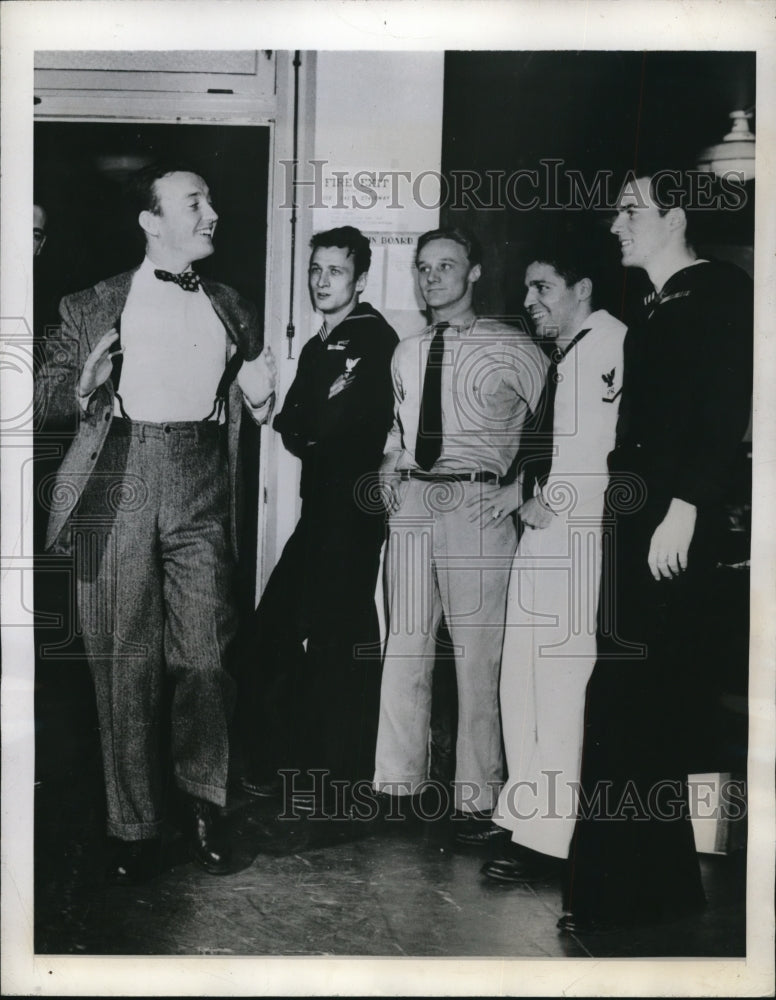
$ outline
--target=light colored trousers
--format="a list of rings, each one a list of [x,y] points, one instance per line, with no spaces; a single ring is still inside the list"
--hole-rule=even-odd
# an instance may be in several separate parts
[[[510,517],[497,526],[470,520],[474,510],[465,504],[483,490],[478,483],[434,483],[411,481],[403,485],[402,507],[390,519],[386,566],[389,618],[382,686],[376,757],[375,788],[394,794],[414,794],[428,777],[431,694],[437,630],[444,614],[454,648],[458,694],[458,721],[454,805],[461,812],[492,810],[502,781],[503,766],[498,691],[507,585],[516,543],[516,531]]]
[[[551,856],[566,859],[575,824],[580,772],[586,687],[596,660],[596,619],[601,566],[601,498],[595,499],[572,519],[561,513],[544,529],[526,528],[521,538],[510,579],[501,673],[500,693],[507,775],[494,815],[494,821],[512,832],[512,842]]]

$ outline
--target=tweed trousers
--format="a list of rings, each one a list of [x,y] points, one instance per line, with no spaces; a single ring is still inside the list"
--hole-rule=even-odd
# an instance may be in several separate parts
[[[462,812],[489,811],[494,807],[502,781],[503,762],[498,694],[507,588],[517,536],[512,519],[482,527],[465,504],[481,490],[480,484],[409,482],[404,485],[401,507],[390,519],[386,568],[390,615],[382,682],[376,759],[375,788],[394,794],[414,794],[428,777],[432,680],[437,630],[444,615],[452,641],[458,689],[458,723],[454,793],[455,808]]]
[[[225,802],[229,753],[227,726],[233,703],[233,683],[224,663],[236,626],[233,596],[233,559],[229,545],[227,464],[220,426],[213,422],[156,424],[115,420],[85,489],[73,525],[81,629],[95,687],[107,799],[108,833],[126,840],[159,836],[164,805],[168,739],[175,783],[183,791],[222,806]]]

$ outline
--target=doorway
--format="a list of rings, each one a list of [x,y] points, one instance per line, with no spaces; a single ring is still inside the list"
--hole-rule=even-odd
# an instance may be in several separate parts
[[[254,302],[262,318],[265,310],[270,126],[246,125],[72,121],[36,121],[34,128],[34,201],[47,211],[47,238],[43,252],[35,260],[34,330],[37,343],[48,333],[56,335],[57,306],[61,297],[139,265],[144,255],[140,229],[127,207],[126,186],[132,173],[150,161],[169,158],[190,163],[208,182],[219,217],[215,254],[196,266],[202,274],[229,285]],[[36,674],[40,682],[48,674],[59,676],[69,672],[58,669],[83,659],[76,613],[74,575],[71,556],[42,553],[47,515],[43,482],[54,474],[76,430],[71,425],[38,430],[34,444],[35,623]],[[254,610],[258,536],[258,494],[261,434],[250,419],[242,423],[243,467],[241,489],[245,502],[238,572],[238,602],[241,613]]]

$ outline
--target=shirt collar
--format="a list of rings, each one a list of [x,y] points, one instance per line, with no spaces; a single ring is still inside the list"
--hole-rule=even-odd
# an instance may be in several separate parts
[[[155,263],[146,255],[136,273],[144,279],[158,281],[155,276],[155,270],[161,270],[171,271],[169,268],[165,268],[161,265]],[[193,270],[192,266],[190,265],[181,272],[182,273]],[[178,272],[169,272],[173,274]]]
[[[456,330],[460,333],[467,332],[472,329],[478,317],[475,313],[471,311],[466,312],[450,318],[450,319],[433,322],[428,326],[428,331],[432,333],[440,324],[445,323],[450,328]]]
[[[143,278],[154,278],[154,271],[159,267],[152,262],[148,256],[145,256],[140,266],[137,271],[137,275]]]
[[[372,315],[372,307],[367,302],[359,302],[354,307],[332,330],[328,330],[325,319],[318,331],[318,335],[324,343],[331,339],[335,341],[339,339],[347,330],[343,328],[349,321],[362,318],[366,315]]]

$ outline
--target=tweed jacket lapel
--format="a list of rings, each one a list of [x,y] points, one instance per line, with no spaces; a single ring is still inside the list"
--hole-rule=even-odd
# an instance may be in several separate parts
[[[231,340],[241,352],[245,360],[251,360],[256,357],[260,350],[260,344],[249,336],[249,324],[243,302],[237,294],[228,286],[203,278],[201,282],[203,289],[208,296],[218,317],[223,324]]]
[[[134,269],[103,281],[97,284],[94,289],[95,299],[94,309],[89,318],[89,325],[90,349],[94,347],[92,341],[92,331],[96,332],[98,338],[106,331],[117,325],[122,313],[131,287],[132,279],[138,269]]]
[[[201,279],[201,285],[210,300],[216,314],[223,324],[230,339],[234,343],[239,347],[239,341],[233,328],[233,323],[224,302],[224,298],[221,294],[221,286],[213,283],[205,279]]]

